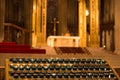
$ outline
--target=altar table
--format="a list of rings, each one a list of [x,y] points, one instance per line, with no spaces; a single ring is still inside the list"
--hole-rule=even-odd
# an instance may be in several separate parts
[[[80,44],[79,43],[80,37],[78,36],[49,36],[47,39],[47,45],[53,47],[79,47]]]

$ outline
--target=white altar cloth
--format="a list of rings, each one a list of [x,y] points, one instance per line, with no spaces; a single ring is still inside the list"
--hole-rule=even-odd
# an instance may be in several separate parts
[[[79,47],[79,43],[80,37],[78,36],[49,36],[47,39],[47,45],[53,47]]]

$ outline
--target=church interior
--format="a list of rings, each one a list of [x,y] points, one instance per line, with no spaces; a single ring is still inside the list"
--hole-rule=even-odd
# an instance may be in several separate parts
[[[0,0],[0,80],[63,80],[120,80],[120,21],[119,23],[120,15],[120,0]]]

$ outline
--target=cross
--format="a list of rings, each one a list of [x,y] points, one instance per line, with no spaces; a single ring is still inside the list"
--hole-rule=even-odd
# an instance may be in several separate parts
[[[54,30],[54,37],[56,34],[56,24],[58,24],[60,22],[55,19],[57,18],[53,18],[52,24],[53,22],[54,27],[53,32]]]

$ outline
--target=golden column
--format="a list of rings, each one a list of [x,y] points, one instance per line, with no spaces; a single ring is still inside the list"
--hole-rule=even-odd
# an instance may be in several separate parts
[[[90,47],[99,47],[99,0],[89,0],[90,2]]]
[[[40,13],[41,9],[41,0],[33,0],[33,8],[32,21],[32,31],[34,31],[34,33],[32,35],[32,46],[35,47],[40,47],[40,41],[41,43],[40,34],[40,30],[41,24],[40,26],[41,22],[41,11]]]
[[[79,18],[78,23],[79,31],[80,43],[80,47],[86,47],[86,32],[87,34],[86,29],[86,5],[85,0],[78,0],[78,4],[79,2],[78,7],[79,11],[78,9],[79,13],[78,14]]]
[[[36,11],[37,4],[36,0],[33,0],[33,6],[32,19],[32,31],[34,31],[34,33],[32,35],[32,47],[36,47],[36,42],[37,44],[36,39],[37,41],[36,32],[36,15],[37,17],[36,13],[37,15],[37,9]]]
[[[5,9],[5,0],[0,0],[0,41],[1,43],[4,39],[4,21]]]
[[[34,32],[32,35],[32,45],[33,47],[37,47],[46,46],[46,10],[47,12],[46,7],[47,2],[46,1],[48,0],[33,0],[33,7],[32,22],[32,29]]]

